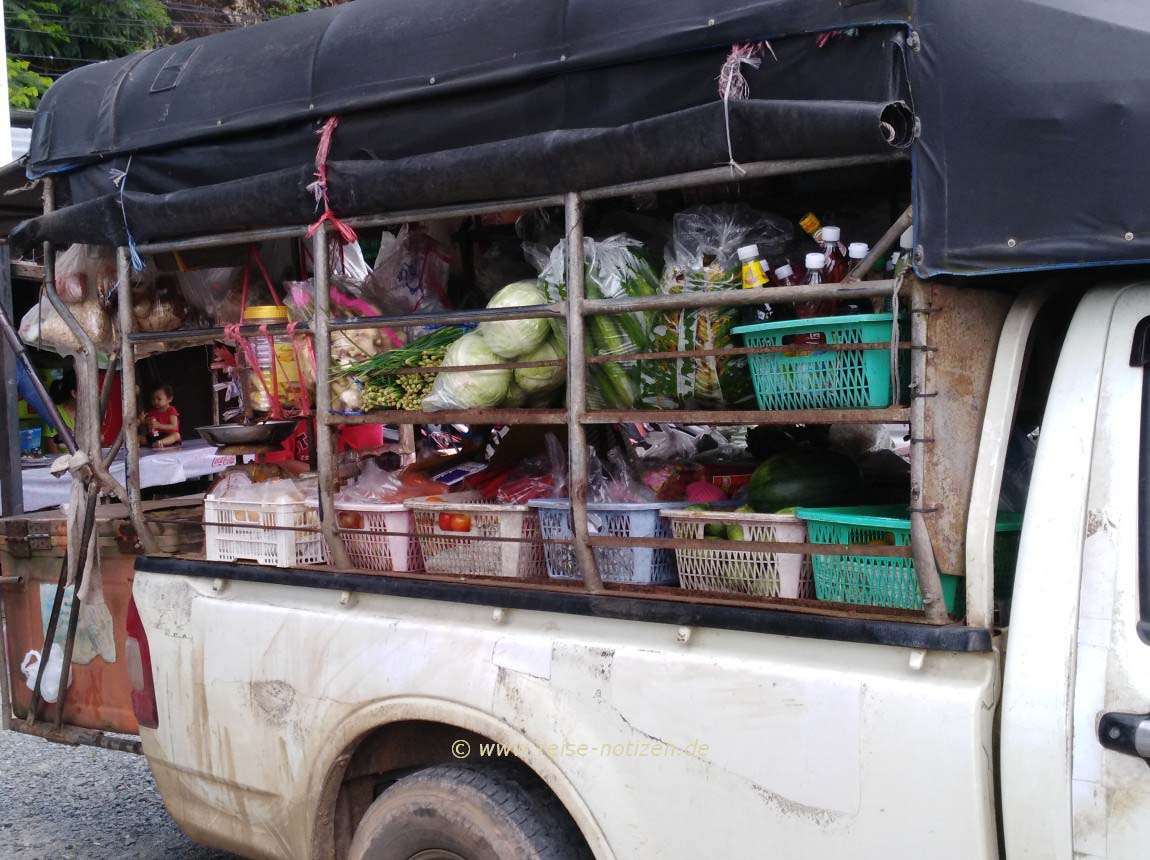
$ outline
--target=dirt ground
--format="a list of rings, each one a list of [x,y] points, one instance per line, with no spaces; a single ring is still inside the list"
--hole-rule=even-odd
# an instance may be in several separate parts
[[[163,807],[144,757],[86,747],[66,747],[11,732],[0,732],[0,860],[240,860],[231,855],[194,845],[182,833]]]

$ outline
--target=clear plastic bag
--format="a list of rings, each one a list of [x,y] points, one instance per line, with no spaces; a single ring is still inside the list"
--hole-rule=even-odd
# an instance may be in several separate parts
[[[738,247],[756,243],[762,256],[770,257],[783,253],[793,237],[793,227],[788,220],[754,210],[740,203],[696,207],[674,215],[672,240],[665,255],[666,262],[659,290],[664,294],[741,289],[741,269],[737,254]],[[649,408],[735,408],[752,404],[754,397],[745,356],[721,357],[713,356],[661,362],[643,377],[640,401]],[[713,350],[734,346],[730,330],[739,323],[737,310],[719,309],[686,309],[667,313],[653,325],[655,351]]]
[[[239,321],[243,273],[243,267],[217,267],[176,272],[176,281],[181,295],[190,312],[196,315],[206,324],[231,324]]]
[[[55,703],[59,696],[61,679],[63,675],[63,649],[59,644],[53,643],[49,651],[48,661],[41,679],[40,693],[43,700],[48,703]],[[26,654],[21,664],[21,670],[25,677],[26,684],[29,690],[35,690],[35,683],[42,657],[41,652],[32,650]],[[68,687],[72,686],[73,678],[72,673],[69,669],[68,676]]]
[[[584,240],[585,276],[585,296],[590,299],[633,297],[653,295],[657,292],[656,276],[640,252],[642,244],[629,236],[619,234],[600,241],[588,238]],[[621,356],[649,350],[652,335],[650,314],[630,313],[612,316],[596,316],[587,318],[585,344],[587,355],[602,356]],[[639,388],[639,366],[633,362],[612,362],[588,365],[588,403],[591,408],[629,409],[636,405]],[[566,242],[561,240],[550,252],[537,245],[524,245],[524,254],[538,269],[551,301],[566,301]],[[566,342],[566,330],[562,320],[552,320],[557,337]]]
[[[406,314],[416,311],[448,310],[447,287],[451,259],[447,252],[433,237],[422,231],[405,225],[394,238],[385,231],[373,271],[361,282],[364,296],[378,307],[384,315]]]
[[[103,304],[112,291],[117,279],[115,254],[109,247],[74,244],[59,254],[56,260],[56,288],[61,300],[71,304],[81,303],[88,299],[94,299]]]
[[[588,453],[588,501],[595,503],[631,503],[656,501],[656,493],[636,476],[621,449],[613,448],[609,450],[605,462],[592,447]]]
[[[71,330],[46,297],[42,297],[22,318],[19,329],[20,338],[28,345],[49,350],[62,355],[73,355],[80,352],[81,346]],[[118,351],[119,343],[117,332],[111,314],[103,308],[95,298],[89,298],[80,303],[69,305],[69,311],[92,340],[98,353],[111,354]]]

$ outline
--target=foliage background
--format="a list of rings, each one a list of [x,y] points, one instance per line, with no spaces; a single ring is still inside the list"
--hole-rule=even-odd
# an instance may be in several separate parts
[[[8,58],[7,66],[10,108],[34,110],[44,92],[56,78],[78,67],[143,50],[220,32],[274,18],[338,4],[346,0],[3,0]]]

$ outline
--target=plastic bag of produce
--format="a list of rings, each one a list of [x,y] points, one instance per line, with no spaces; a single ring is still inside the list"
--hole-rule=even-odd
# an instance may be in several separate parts
[[[377,328],[331,332],[331,360],[333,369],[349,366],[389,349],[402,345],[402,334],[390,328]],[[350,280],[338,277],[334,265],[329,285],[329,305],[332,319],[342,319],[379,315],[379,309],[365,298]],[[315,281],[310,278],[304,281],[284,281],[284,302],[293,321],[308,322],[314,317]],[[362,386],[353,378],[344,373],[333,378],[331,408],[342,412],[362,410]],[[304,348],[301,352],[303,380],[310,390],[315,390],[315,367],[313,350]]]
[[[56,258],[56,288],[61,299],[68,303],[79,303],[91,298],[104,302],[113,290],[117,278],[115,254],[110,248],[78,244],[73,244]]]
[[[508,393],[513,375],[511,369],[487,369],[469,372],[440,372],[437,376],[432,391],[423,401],[423,408],[427,411],[492,408],[502,404]],[[507,363],[493,352],[479,332],[472,332],[460,338],[449,346],[443,359],[443,367],[464,367]]]
[[[741,270],[736,251],[743,245],[757,244],[763,256],[781,255],[793,236],[793,226],[785,219],[753,210],[742,204],[700,206],[675,215],[672,237],[659,290],[666,295],[688,292],[741,289]],[[640,401],[649,408],[697,407],[702,408],[737,408],[753,404],[754,396],[745,356],[721,357],[682,358],[655,364],[641,379]],[[666,313],[652,326],[654,351],[712,350],[735,346],[730,330],[738,324],[738,311],[733,309],[687,309]]]
[[[176,283],[187,307],[207,325],[236,323],[239,318],[239,306],[243,275],[243,267],[216,267],[180,271],[176,273]]]
[[[631,237],[621,234],[600,241],[584,239],[585,275],[585,296],[589,299],[636,297],[657,294],[655,274],[640,252],[642,244]],[[651,340],[650,317],[645,313],[631,313],[615,316],[598,316],[585,318],[585,349],[588,356],[621,356],[649,350]],[[610,362],[588,365],[588,404],[591,408],[630,409],[636,406],[640,370],[635,362]],[[537,246],[525,246],[525,254],[536,264],[551,301],[566,301],[566,243],[561,241],[548,253]],[[562,320],[553,320],[552,324],[558,338],[565,344],[566,330]]]
[[[132,278],[131,299],[136,331],[144,332],[160,332],[173,331],[184,327],[189,317],[189,310],[178,287],[170,276],[158,276],[150,260],[145,270]]]
[[[598,455],[593,447],[588,451],[588,501],[595,503],[628,503],[656,501],[656,493],[635,475],[622,451],[616,447],[609,450],[605,460]]]
[[[79,354],[81,346],[69,327],[46,298],[42,297],[22,318],[19,329],[20,337],[26,344],[56,352],[62,355]],[[81,327],[92,339],[98,352],[105,354],[116,353],[119,343],[117,333],[111,314],[103,308],[94,297],[77,304],[72,304],[67,307]]]
[[[362,283],[364,297],[380,308],[383,314],[392,315],[448,309],[447,284],[450,266],[450,255],[434,238],[418,228],[413,229],[405,225],[395,237],[385,231],[373,271]]]

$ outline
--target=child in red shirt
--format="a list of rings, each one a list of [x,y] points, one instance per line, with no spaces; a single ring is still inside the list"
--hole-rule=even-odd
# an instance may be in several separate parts
[[[141,443],[154,448],[177,447],[182,441],[179,429],[179,414],[173,405],[173,387],[166,383],[157,383],[151,391],[152,408],[144,412],[141,418]]]

